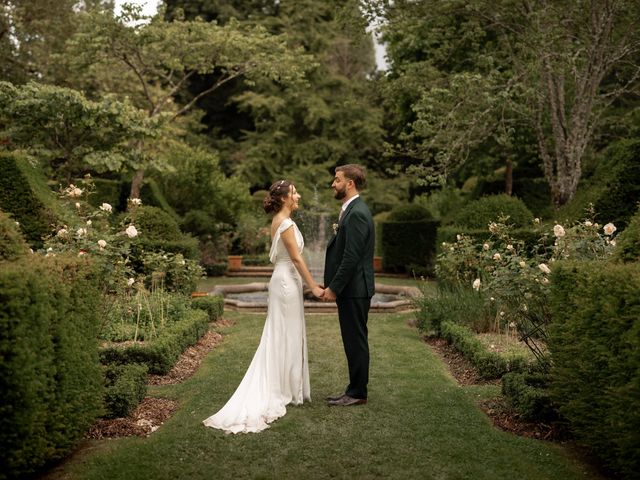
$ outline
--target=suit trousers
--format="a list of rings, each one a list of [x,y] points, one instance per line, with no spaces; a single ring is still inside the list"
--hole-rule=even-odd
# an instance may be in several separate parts
[[[345,393],[351,397],[361,399],[367,399],[367,388],[369,373],[369,354],[367,321],[371,298],[338,298],[336,301],[342,338],[348,365],[349,377],[350,382],[346,389]]]

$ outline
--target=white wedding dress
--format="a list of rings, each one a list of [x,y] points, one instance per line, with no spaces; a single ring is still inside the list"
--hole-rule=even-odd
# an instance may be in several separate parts
[[[249,367],[235,392],[224,406],[217,413],[203,421],[204,425],[233,433],[259,432],[269,427],[269,423],[286,414],[286,405],[291,404],[297,405],[310,400],[310,391],[303,298],[302,280],[291,260],[284,244],[281,240],[281,233],[293,227],[299,251],[302,252],[304,244],[302,235],[293,221],[287,217],[280,225],[273,238],[270,253],[270,260],[275,266],[269,283],[267,316],[260,343]]]

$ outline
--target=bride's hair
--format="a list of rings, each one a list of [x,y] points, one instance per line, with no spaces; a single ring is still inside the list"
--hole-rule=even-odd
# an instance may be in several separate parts
[[[283,179],[272,184],[267,195],[266,196],[263,201],[263,207],[266,213],[278,213],[282,207],[285,198],[290,193],[291,182]]]

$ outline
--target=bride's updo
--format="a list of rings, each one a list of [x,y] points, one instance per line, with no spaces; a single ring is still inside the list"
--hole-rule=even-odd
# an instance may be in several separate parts
[[[267,194],[263,201],[263,208],[267,214],[279,212],[282,207],[284,200],[290,192],[291,182],[284,180],[280,180],[271,185]]]

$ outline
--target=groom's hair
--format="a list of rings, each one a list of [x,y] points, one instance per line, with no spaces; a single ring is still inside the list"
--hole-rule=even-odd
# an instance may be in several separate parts
[[[360,191],[365,185],[366,181],[365,174],[365,170],[362,166],[355,164],[348,164],[346,165],[339,166],[335,168],[336,173],[341,171],[346,178],[353,181],[357,190]]]

